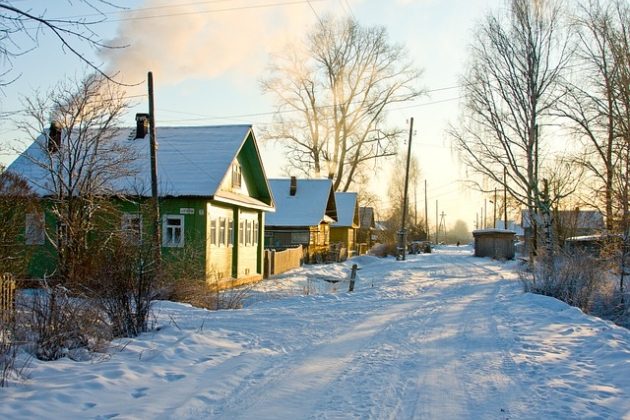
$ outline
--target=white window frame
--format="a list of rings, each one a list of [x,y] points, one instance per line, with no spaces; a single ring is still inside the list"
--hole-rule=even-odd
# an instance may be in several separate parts
[[[217,236],[217,219],[215,218],[211,218],[213,219],[210,219],[209,233],[210,239],[210,245],[212,246],[216,246],[218,245]]]
[[[227,220],[228,228],[227,226],[228,238],[228,246],[233,246],[234,244],[234,222],[232,218],[228,218]]]
[[[45,228],[44,213],[26,213],[25,216],[25,232],[24,237],[26,245],[43,245],[45,242]]]
[[[218,241],[219,246],[227,246],[227,239],[226,232],[227,234],[226,223],[226,218],[221,216],[218,220],[218,230],[217,228],[219,240]]]
[[[168,214],[164,215],[162,225],[162,247],[183,247],[185,243],[185,219],[184,215],[176,215]],[[174,232],[179,229],[180,233],[178,242],[174,240],[176,236],[174,233],[169,233],[170,231]],[[179,225],[175,224],[170,225],[169,221],[179,220],[180,221]]]
[[[232,165],[232,180],[231,184],[233,188],[237,189],[241,188],[242,184],[242,171],[241,166],[238,162],[234,162]]]
[[[142,214],[138,213],[123,213],[121,223],[121,229],[125,238],[130,239],[130,242],[139,246],[142,242],[143,226]]]
[[[258,245],[259,229],[259,225],[258,220],[254,220],[253,223],[253,245],[256,246]]]

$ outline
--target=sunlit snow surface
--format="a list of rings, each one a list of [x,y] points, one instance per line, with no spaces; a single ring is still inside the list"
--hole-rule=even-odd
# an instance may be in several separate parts
[[[246,309],[211,312],[172,302],[159,302],[154,306],[159,330],[115,342],[107,353],[94,356],[90,361],[31,362],[28,380],[0,390],[0,418],[78,418],[347,419],[471,419],[630,418],[630,332],[608,322],[593,318],[552,298],[522,293],[515,263],[503,263],[473,257],[469,247],[445,247],[432,254],[408,256],[406,261],[361,256],[342,264],[308,266],[260,284],[247,300]],[[348,280],[333,284],[325,280],[348,278],[352,262],[361,267],[354,293],[347,293]]]

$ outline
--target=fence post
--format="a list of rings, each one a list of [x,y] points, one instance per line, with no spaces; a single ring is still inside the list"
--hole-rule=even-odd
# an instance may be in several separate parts
[[[351,274],[349,288],[349,292],[353,292],[354,290],[356,276],[358,268],[357,264],[353,264]]]

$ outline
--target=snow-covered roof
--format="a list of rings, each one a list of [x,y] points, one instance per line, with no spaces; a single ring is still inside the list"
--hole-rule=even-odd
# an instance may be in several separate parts
[[[358,228],[357,199],[357,193],[353,192],[335,192],[335,199],[337,208],[338,222],[333,223],[333,227],[351,227]]]
[[[213,196],[218,190],[232,163],[251,134],[253,140],[253,134],[251,125],[228,125],[222,126],[176,127],[157,127],[156,136],[158,147],[158,190],[160,196]],[[128,173],[110,180],[107,186],[112,192],[150,196],[150,155],[149,136],[135,140],[135,129],[119,129],[111,141],[112,147],[121,146],[136,157],[124,168]],[[9,166],[8,170],[22,175],[28,180],[35,193],[42,196],[49,195],[53,191],[48,171],[35,163],[46,160],[46,136],[42,134],[32,145]],[[254,139],[252,148],[258,151]],[[264,178],[264,170],[260,164],[260,169]]]
[[[360,223],[360,229],[375,229],[375,224],[374,209],[371,207],[360,207],[359,211]]]
[[[508,220],[507,230],[509,230],[514,232],[518,235],[524,235],[524,230],[522,226],[516,222],[511,220]],[[505,229],[504,222],[503,220],[497,220],[496,223],[496,227],[499,229]]]
[[[472,234],[474,235],[483,234],[510,234],[514,235],[517,233],[513,232],[515,231],[502,229],[494,228],[484,228],[486,229],[481,229],[473,230]]]
[[[561,224],[566,225],[570,225],[574,228],[579,229],[603,229],[604,227],[603,215],[598,210],[581,210],[561,210],[554,213],[554,217],[558,218]],[[523,209],[522,212],[522,220],[521,224],[523,228],[527,228],[531,226],[531,218],[527,209]]]
[[[332,189],[332,181],[328,179],[295,179],[296,187],[295,194],[291,196],[291,179],[270,179],[269,182],[275,202],[276,212],[266,215],[265,226],[291,227],[308,226],[315,226],[328,219],[337,220],[337,213],[334,195]]]

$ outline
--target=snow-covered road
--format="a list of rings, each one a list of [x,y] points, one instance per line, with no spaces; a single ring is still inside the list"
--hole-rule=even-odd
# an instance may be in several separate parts
[[[10,418],[56,417],[109,418],[319,419],[344,418],[405,419],[630,418],[630,334],[624,329],[586,315],[551,298],[523,293],[514,266],[472,257],[469,247],[448,247],[431,254],[412,256],[403,262],[361,256],[345,264],[307,267],[260,286],[266,296],[291,287],[305,290],[305,278],[348,276],[350,263],[358,263],[361,269],[356,291],[262,300],[243,310],[210,312],[164,301],[157,306],[161,330],[121,343],[120,351],[112,351],[108,357],[90,362],[60,361],[34,364],[29,382],[0,391],[0,415]],[[338,283],[334,288],[346,290],[348,283]]]

